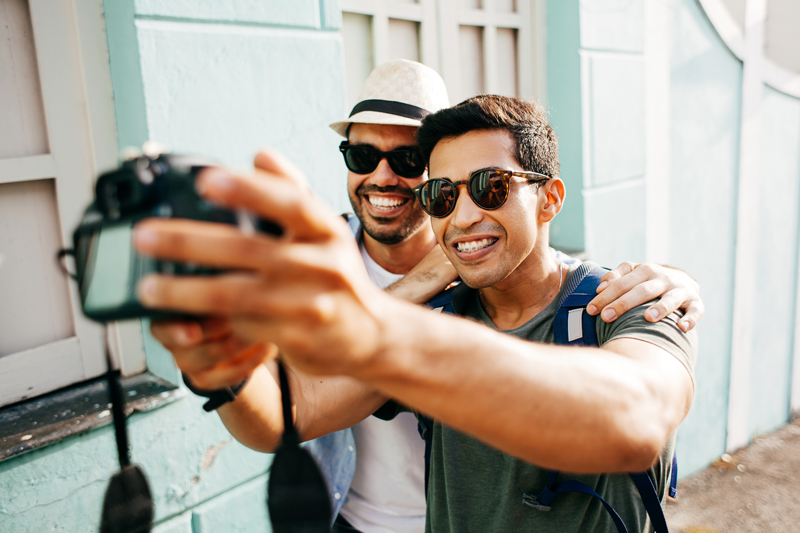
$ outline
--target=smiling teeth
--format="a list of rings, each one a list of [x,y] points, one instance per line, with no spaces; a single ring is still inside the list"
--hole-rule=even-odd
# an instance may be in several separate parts
[[[497,239],[485,239],[478,241],[464,242],[460,242],[456,244],[458,252],[474,252],[478,250],[486,247],[494,243]]]
[[[387,208],[393,208],[401,205],[406,202],[406,199],[389,198],[381,197],[375,197],[369,196],[368,199],[371,205],[378,207]]]

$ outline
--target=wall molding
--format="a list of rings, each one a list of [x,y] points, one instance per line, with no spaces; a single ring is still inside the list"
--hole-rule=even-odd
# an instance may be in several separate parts
[[[714,28],[731,52],[741,60],[745,62],[745,35],[721,0],[697,0]],[[781,66],[776,64],[763,54],[763,42],[760,57],[763,73],[763,82],[771,87],[788,95],[800,98],[800,73],[795,73]]]

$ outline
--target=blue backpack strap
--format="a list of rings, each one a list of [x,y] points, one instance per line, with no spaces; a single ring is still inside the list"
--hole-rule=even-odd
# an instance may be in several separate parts
[[[675,498],[677,494],[678,468],[677,457],[675,453],[673,453],[672,466],[671,478],[670,482],[669,493],[670,497]]]
[[[435,311],[450,314],[454,314],[452,303],[451,303],[453,291],[456,286],[451,285],[443,290],[426,303],[427,307]]]
[[[554,332],[554,339],[556,344],[578,346],[597,346],[598,342],[595,329],[596,317],[586,313],[585,308],[591,300],[597,296],[596,290],[607,270],[590,263],[582,263],[571,276],[560,298],[553,324]]]
[[[573,480],[566,480],[558,484],[556,483],[559,473],[551,469],[548,473],[548,480],[547,485],[541,493],[537,496],[527,494],[523,494],[523,503],[541,511],[550,511],[552,503],[556,495],[560,493],[570,492],[583,493],[598,498],[609,514],[617,529],[618,533],[628,533],[627,529],[622,519],[609,503],[596,492],[584,483]]]
[[[556,344],[575,346],[599,346],[596,331],[596,316],[589,315],[584,308],[597,296],[596,290],[607,270],[590,263],[582,263],[571,276],[560,298],[553,325],[554,329],[554,339]],[[615,524],[619,533],[628,533],[625,525],[611,505],[589,486],[574,480],[566,480],[556,485],[558,472],[551,470],[548,474],[548,486],[537,496],[523,494],[523,502],[532,507],[542,510],[549,510],[553,500],[557,494],[564,492],[579,492],[598,498],[608,512]],[[647,472],[630,474],[639,493],[656,533],[668,533],[668,528],[657,492]],[[674,497],[677,478],[677,463],[674,454],[670,494]]]
[[[432,443],[433,429],[434,423],[433,419],[425,415],[418,413],[417,417],[418,421],[418,432],[425,442],[425,491],[427,499]],[[451,302],[453,293],[455,287],[452,284],[428,301],[426,306],[436,312],[454,314],[454,310]]]
[[[658,495],[650,477],[645,471],[638,473],[631,473],[630,476],[633,480],[641,497],[646,510],[650,518],[651,524],[657,533],[668,533],[668,527]]]
[[[433,419],[418,412],[417,418],[418,422],[418,431],[420,435],[425,442],[425,472],[424,476],[426,500],[427,500],[431,453],[432,447],[432,439],[434,422]]]

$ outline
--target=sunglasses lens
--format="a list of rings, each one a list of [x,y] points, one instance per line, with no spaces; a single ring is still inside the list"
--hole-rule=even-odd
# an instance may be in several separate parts
[[[503,205],[508,195],[508,180],[503,173],[492,170],[486,170],[474,174],[470,179],[468,184],[470,196],[477,205],[485,209],[496,209]]]
[[[450,181],[438,179],[434,179],[426,182],[422,188],[419,196],[422,207],[428,214],[434,217],[439,218],[446,216],[451,212],[455,204],[456,198],[456,190],[454,186]]]
[[[349,170],[358,174],[367,174],[375,170],[379,161],[379,156],[376,151],[365,147],[349,147],[344,152],[345,163]]]
[[[425,164],[421,153],[416,150],[397,150],[388,155],[388,159],[390,166],[395,173],[400,176],[406,178],[413,178],[421,176],[425,169]]]

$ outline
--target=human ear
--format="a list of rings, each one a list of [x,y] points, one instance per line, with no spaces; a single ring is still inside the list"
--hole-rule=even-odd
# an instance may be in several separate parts
[[[541,191],[544,195],[544,203],[540,210],[539,216],[540,222],[549,222],[559,213],[563,205],[565,194],[565,190],[563,182],[558,178],[553,178],[544,184]]]

